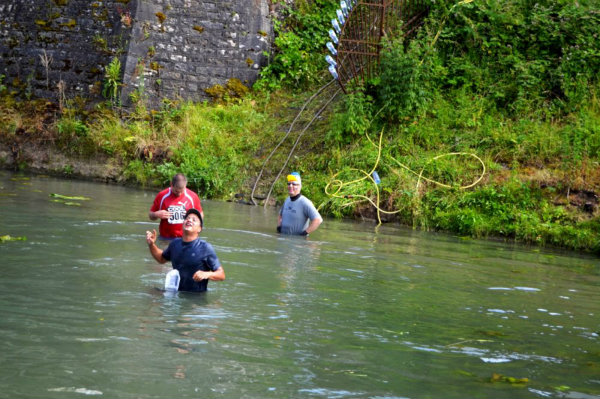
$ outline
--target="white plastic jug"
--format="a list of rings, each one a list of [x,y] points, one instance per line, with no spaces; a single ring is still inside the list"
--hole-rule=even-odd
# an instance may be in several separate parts
[[[326,45],[327,49],[328,48],[332,55],[337,55],[337,51],[331,42],[327,42]]]
[[[165,280],[165,290],[168,291],[177,291],[179,286],[180,281],[180,277],[179,273],[177,269],[174,269],[167,273]]]
[[[329,71],[333,78],[337,80],[339,77],[335,67],[333,65],[329,65]]]

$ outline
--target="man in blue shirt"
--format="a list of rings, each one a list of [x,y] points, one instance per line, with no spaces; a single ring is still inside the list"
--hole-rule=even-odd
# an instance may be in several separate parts
[[[292,172],[287,178],[287,185],[289,196],[285,201],[280,211],[278,219],[277,230],[281,234],[308,235],[317,229],[323,220],[321,216],[311,201],[300,193],[302,185],[300,176],[298,172]]]
[[[202,229],[202,215],[197,209],[193,208],[187,211],[183,223],[183,237],[174,239],[164,251],[156,245],[156,230],[146,232],[146,237],[150,252],[157,262],[164,263],[171,261],[173,268],[179,271],[180,276],[179,291],[206,292],[208,280],[221,281],[225,280],[225,273],[215,252],[212,245],[200,239],[199,234]]]

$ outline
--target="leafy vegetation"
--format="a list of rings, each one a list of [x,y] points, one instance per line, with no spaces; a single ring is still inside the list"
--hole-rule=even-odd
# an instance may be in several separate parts
[[[273,90],[282,88],[303,90],[312,86],[325,76],[324,48],[327,41],[331,18],[335,15],[335,10],[338,6],[338,2],[330,0],[301,0],[296,2],[295,8],[283,2],[282,18],[274,21],[275,38],[274,42],[275,48],[268,66],[261,71],[262,79],[256,86],[257,88]]]
[[[119,97],[119,91],[121,84],[120,82],[121,78],[121,65],[120,60],[115,56],[106,68],[104,86],[103,91],[103,95],[110,100],[111,104],[115,106],[119,105],[120,102]]]
[[[13,237],[9,235],[4,235],[0,236],[0,244],[2,243],[14,241],[26,241],[27,239],[27,238],[23,236],[19,237]]]

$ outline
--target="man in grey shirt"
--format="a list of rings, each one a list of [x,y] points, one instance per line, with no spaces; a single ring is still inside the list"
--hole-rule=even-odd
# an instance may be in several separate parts
[[[321,216],[311,201],[307,198],[300,194],[301,188],[301,179],[299,173],[293,171],[287,178],[287,184],[289,196],[285,201],[279,213],[277,231],[282,234],[303,235],[308,235],[317,229],[323,220]]]

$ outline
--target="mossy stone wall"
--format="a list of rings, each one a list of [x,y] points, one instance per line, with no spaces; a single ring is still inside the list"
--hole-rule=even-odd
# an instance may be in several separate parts
[[[59,95],[58,85],[60,81],[64,82],[62,93],[71,98],[78,96],[99,96],[104,75],[104,68],[113,56],[125,57],[130,30],[122,26],[119,12],[136,5],[122,0],[88,1],[64,0],[4,0],[0,5],[0,74],[5,75],[4,82],[10,92],[20,96],[50,98],[57,99]]]
[[[121,102],[126,105],[141,97],[152,106],[158,106],[162,98],[202,100],[206,98],[205,89],[217,84],[225,85],[230,78],[236,78],[249,86],[257,79],[259,70],[267,62],[264,52],[268,50],[272,30],[267,0],[3,0],[0,5],[0,75],[4,75],[3,84],[16,96],[49,98],[57,101],[61,96],[71,99],[77,96],[101,101],[105,69],[114,57],[118,57],[122,65],[122,83]]]

